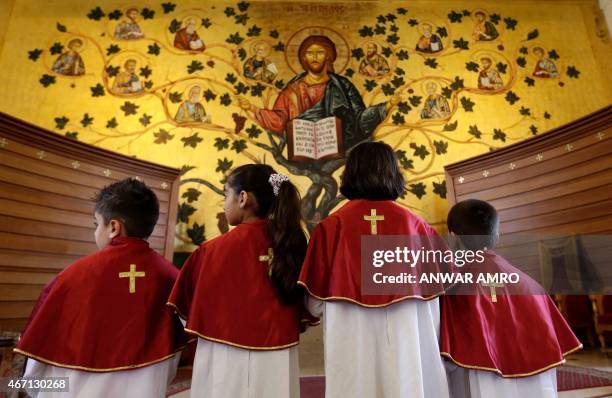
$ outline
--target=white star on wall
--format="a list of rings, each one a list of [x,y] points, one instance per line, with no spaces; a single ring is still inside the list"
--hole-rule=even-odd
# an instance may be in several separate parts
[[[105,169],[103,172],[103,173],[106,177],[110,177],[112,175],[112,171],[108,169]]]
[[[488,170],[484,170],[482,174],[484,178],[485,176],[485,178],[487,177],[491,174],[490,173]]]
[[[75,160],[75,162],[74,160],[71,164],[74,169],[78,169],[80,166],[80,162]]]
[[[0,146],[1,148],[5,148],[8,144],[8,141],[6,139],[2,138],[1,140],[0,138]]]
[[[538,154],[536,157],[537,161],[539,161],[543,160],[544,157],[543,154]]]
[[[465,177],[461,176],[458,178],[458,182],[461,184],[463,183],[465,179],[463,178]]]
[[[565,148],[567,152],[569,152],[573,150],[573,145],[568,143]]]
[[[509,166],[510,169],[513,170],[517,167],[515,163],[510,163]]]
[[[44,157],[45,159],[46,153],[43,151],[41,150],[36,153],[36,154],[38,158],[42,160]]]
[[[597,133],[596,137],[597,135],[597,137],[600,141],[603,140],[604,136],[605,138],[605,134],[602,132],[598,132],[600,133]]]
[[[165,182],[162,182],[161,184],[161,188],[165,190],[166,189],[167,189],[169,185]]]

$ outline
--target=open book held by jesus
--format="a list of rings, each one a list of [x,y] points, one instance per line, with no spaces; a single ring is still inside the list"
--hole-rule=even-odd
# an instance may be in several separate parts
[[[287,123],[288,151],[289,161],[301,161],[325,159],[337,158],[341,158],[343,153],[342,142],[342,131],[341,120],[334,116],[330,116],[319,120],[315,122],[301,119],[294,119]]]

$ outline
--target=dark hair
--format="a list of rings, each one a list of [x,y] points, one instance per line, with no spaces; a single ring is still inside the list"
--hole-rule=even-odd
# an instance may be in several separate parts
[[[122,222],[126,232],[127,236],[136,237],[144,239],[148,238],[151,234],[157,222],[159,215],[159,203],[155,193],[142,182],[134,178],[128,178],[109,185],[103,188],[97,195],[95,199],[95,210],[103,219],[107,225],[112,219],[116,219]]]
[[[270,176],[276,172],[271,166],[260,164],[247,164],[233,170],[228,177],[227,184],[237,193],[243,191],[253,193],[257,202],[257,206],[254,210],[256,216],[266,220],[268,235],[272,242],[273,256],[271,264],[271,280],[279,295],[282,302],[288,304],[296,303],[303,299],[303,291],[298,287],[297,283],[307,248],[307,239],[301,224],[301,199],[297,189],[289,180],[281,183],[277,197],[274,193],[273,188],[269,181]]]
[[[350,151],[342,177],[340,191],[347,199],[389,200],[395,200],[405,193],[405,184],[403,176],[400,170],[395,152],[388,144],[380,142],[365,142],[356,146]]]
[[[498,232],[498,214],[495,208],[488,202],[476,199],[468,199],[455,204],[451,209],[448,215],[447,222],[449,231],[458,235],[466,248],[473,250],[481,249],[485,247],[491,249],[495,246]]]
[[[305,52],[311,45],[316,44],[321,46],[325,48],[327,52],[327,57],[326,64],[327,72],[334,72],[333,64],[336,59],[337,55],[335,44],[334,45],[333,41],[326,36],[318,35],[313,35],[307,37],[300,45],[298,51],[298,57],[300,64],[306,71],[307,67],[305,61]]]

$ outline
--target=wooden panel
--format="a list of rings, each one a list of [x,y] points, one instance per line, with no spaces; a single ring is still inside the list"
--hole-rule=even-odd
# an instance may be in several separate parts
[[[6,284],[0,283],[0,303],[8,301],[18,301],[29,300],[36,301],[44,285],[18,284]]]
[[[94,239],[93,212],[93,199],[102,187],[127,177],[138,177],[154,190],[160,201],[160,218],[149,241],[153,250],[172,260],[180,171],[131,158],[84,144],[36,127],[0,113],[0,227],[0,330],[21,330],[27,321],[33,304],[42,288],[60,271],[79,258],[97,250]]]
[[[612,270],[612,227],[612,105],[591,115],[528,140],[445,167],[448,198],[450,205],[470,197],[490,201],[498,210],[501,223],[500,228],[501,238],[496,250],[510,261],[520,265],[521,269],[539,279],[541,270],[538,241],[553,237],[569,237],[575,235],[609,234],[598,241],[591,236],[583,237],[583,248],[590,261],[596,266],[605,283],[611,284]]]

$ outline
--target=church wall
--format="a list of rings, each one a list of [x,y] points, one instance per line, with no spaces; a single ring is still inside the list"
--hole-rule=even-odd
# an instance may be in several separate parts
[[[319,182],[339,178],[342,168],[321,176],[309,162],[291,162],[269,142],[279,142],[280,136],[268,136],[261,125],[237,105],[242,96],[258,107],[271,108],[283,87],[301,70],[296,49],[307,35],[327,35],[336,45],[335,71],[355,85],[367,107],[401,96],[401,101],[375,129],[372,138],[389,143],[397,152],[408,182],[408,193],[399,201],[442,230],[447,209],[444,165],[504,147],[555,128],[608,105],[612,97],[609,37],[602,36],[596,1],[523,1],[495,3],[470,1],[358,2],[271,2],[173,1],[123,3],[118,1],[53,1],[14,0],[0,59],[0,111],[77,140],[137,158],[183,169],[176,248],[185,252],[228,229],[222,213],[222,182],[230,169],[246,162],[264,162],[289,175],[307,198],[306,214],[312,226],[340,202],[336,186]],[[244,70],[258,48],[264,56],[265,72],[254,77]],[[376,44],[379,74],[372,77],[362,64],[368,56],[368,44]],[[191,41],[192,49],[181,48],[180,31],[188,25],[193,20],[198,37]],[[189,120],[180,120],[180,107],[193,109]],[[477,26],[492,40],[477,40]],[[200,106],[186,104],[190,91]],[[488,57],[492,65],[480,79]],[[133,23],[125,16],[132,7]],[[133,65],[135,74],[125,73]]]

